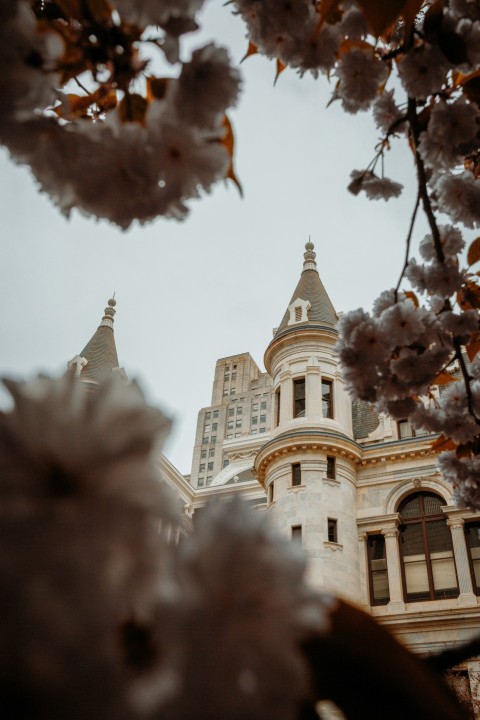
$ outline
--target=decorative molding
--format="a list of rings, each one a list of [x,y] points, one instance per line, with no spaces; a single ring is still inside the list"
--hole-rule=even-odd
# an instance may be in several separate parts
[[[329,548],[332,551],[343,551],[343,545],[341,544],[329,541],[324,541],[323,543],[325,547]]]

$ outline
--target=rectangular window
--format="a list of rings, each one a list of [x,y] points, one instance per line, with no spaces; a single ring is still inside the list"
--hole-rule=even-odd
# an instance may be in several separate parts
[[[302,309],[300,306],[296,306],[298,307],[295,307],[295,322],[298,322],[302,320]]]
[[[229,395],[229,393],[228,389],[224,389],[223,391],[223,395],[224,397]]]
[[[409,420],[405,419],[405,420],[398,421],[397,425],[398,431],[398,435],[399,439],[414,437],[415,432]]]
[[[272,480],[272,482],[268,487],[268,502],[271,503],[273,502],[274,498],[274,483]]]
[[[223,462],[223,466],[224,468],[228,466],[230,462],[229,459],[225,458]]]
[[[265,423],[266,421],[266,415],[260,415],[260,423]]]
[[[209,456],[211,457],[215,455],[215,448],[211,448],[209,451]]]
[[[228,421],[227,425],[227,429],[233,429],[234,424],[233,419],[232,421]]]
[[[385,538],[382,534],[368,536],[367,540],[370,598],[371,605],[382,605],[386,604],[390,601],[388,576],[386,555]]]
[[[293,541],[301,543],[302,541],[302,526],[300,525],[295,525],[291,527],[291,536]]]
[[[211,416],[211,411],[210,413],[209,411],[205,413],[205,420],[210,420]]]
[[[204,477],[199,477],[198,480],[198,487],[204,487],[205,482]]]
[[[235,434],[235,438],[241,437],[241,432],[236,432]]]
[[[227,440],[231,439],[233,438],[233,434],[227,434]]]
[[[251,424],[254,425],[258,424],[258,418],[259,417],[255,416],[251,418]]]
[[[205,465],[203,462],[199,467],[199,471],[201,472],[205,471]]]
[[[256,429],[252,429],[251,434],[254,435],[258,434],[258,430]]]
[[[207,476],[206,481],[206,485],[209,486],[211,484],[212,480],[212,476],[210,475],[211,476]]]
[[[202,444],[208,444],[208,437],[203,437],[202,440]]]
[[[204,432],[210,432],[211,427],[210,424],[208,424],[204,426]]]
[[[275,392],[275,424],[276,428],[279,424],[280,420],[280,407],[281,393],[281,389],[279,386]]]
[[[237,408],[237,415],[242,415],[242,413],[243,411],[241,406],[240,406],[238,407]]]
[[[218,427],[218,423],[213,423],[212,426],[212,432],[216,432]]]
[[[235,380],[236,380],[236,372],[233,372],[231,376],[232,381]]]
[[[252,412],[254,411],[258,411],[258,403],[254,403],[252,406]]]
[[[465,526],[466,541],[469,557],[472,575],[473,587],[477,595],[480,595],[480,522],[474,522],[470,523],[466,523]]]
[[[294,463],[296,464],[292,464],[291,469],[292,474],[291,475],[291,486],[297,486],[301,485],[302,480],[301,473],[301,464],[299,463]]]
[[[260,406],[260,410],[265,410],[267,406],[267,405],[266,401],[262,401],[264,402],[261,402]]]
[[[235,412],[235,409],[233,408],[229,408],[228,414],[229,416],[233,416]]]
[[[293,381],[294,403],[294,418],[303,417],[305,416],[306,403],[305,402],[305,378],[299,378]]]
[[[208,465],[207,469],[208,471],[212,471],[213,469],[213,462],[209,462]]]
[[[323,417],[328,418],[333,418],[333,382],[329,380],[322,380],[322,413]]]
[[[215,410],[213,413],[213,418],[215,419],[219,417],[219,410]]]
[[[234,395],[236,392],[236,390],[233,386],[230,391],[230,395]]]
[[[259,433],[265,433],[266,429],[265,427],[260,427],[259,429]]]
[[[214,444],[216,443],[216,436],[212,436],[211,439],[211,443]]]
[[[334,543],[338,543],[337,530],[337,520],[332,518],[327,518],[327,529],[328,541]]]
[[[207,452],[206,449],[203,449],[201,452],[201,459],[205,459],[206,457]]]
[[[237,364],[233,364],[233,370],[236,370],[237,368]]]
[[[235,426],[238,428],[241,428],[242,424],[242,421],[240,420],[236,420]]]
[[[327,456],[327,462],[326,477],[329,479],[335,479],[336,475],[336,462],[335,457],[329,456]]]

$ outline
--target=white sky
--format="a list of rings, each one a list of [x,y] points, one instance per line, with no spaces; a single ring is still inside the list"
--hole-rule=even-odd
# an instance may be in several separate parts
[[[373,157],[377,134],[369,114],[345,115],[338,104],[325,108],[333,88],[325,79],[301,78],[287,69],[273,88],[274,64],[257,55],[243,63],[244,87],[238,108],[230,113],[237,137],[236,168],[246,194],[242,201],[233,185],[219,185],[211,195],[191,203],[191,215],[182,223],[160,219],[144,228],[135,226],[126,233],[74,213],[70,221],[63,218],[45,195],[40,195],[28,171],[13,165],[5,152],[0,151],[0,375],[29,376],[39,371],[59,374],[68,360],[80,352],[100,322],[107,299],[116,291],[117,307],[115,334],[120,363],[130,377],[139,378],[150,400],[175,416],[175,430],[165,450],[168,457],[183,472],[189,472],[198,409],[209,404],[215,362],[218,357],[249,351],[263,370],[263,353],[286,308],[302,269],[304,245],[310,234],[316,250],[320,275],[337,311],[370,306],[381,290],[395,285],[403,262],[405,238],[414,201],[413,169],[407,145],[397,142],[387,160],[386,174],[407,186],[401,198],[384,203],[350,195],[346,189],[351,169],[365,167]],[[243,23],[217,1],[206,6],[201,33],[190,38],[192,48],[212,39],[227,46],[237,63],[247,48]],[[424,235],[423,221],[417,226],[416,241]]]

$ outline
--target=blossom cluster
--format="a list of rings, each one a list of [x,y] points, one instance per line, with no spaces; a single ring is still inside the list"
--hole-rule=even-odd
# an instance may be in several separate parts
[[[186,201],[210,190],[214,183],[231,173],[231,153],[225,140],[227,132],[225,111],[237,101],[241,76],[231,64],[226,50],[211,44],[194,51],[189,61],[179,62],[179,38],[197,27],[195,17],[204,0],[145,2],[116,1],[113,10],[104,11],[106,3],[98,3],[98,16],[70,17],[62,15],[63,4],[46,0],[35,15],[28,0],[6,0],[0,11],[0,61],[3,67],[0,82],[0,139],[17,162],[29,165],[42,190],[47,192],[67,217],[74,207],[86,214],[107,219],[126,229],[136,218],[141,224],[161,215],[182,219],[188,212]],[[180,68],[177,77],[159,78],[148,74],[146,92],[139,92],[150,64],[140,54],[145,42],[156,45],[167,61]],[[157,24],[163,33],[152,41],[148,27]],[[74,81],[84,90],[81,96],[71,92]],[[108,39],[100,46],[98,36]]]
[[[254,0],[236,0],[236,8],[247,24],[249,39],[263,55],[276,59],[279,70],[286,66],[336,79],[333,97],[349,114],[372,109],[374,121],[381,135],[372,161],[366,168],[352,171],[348,191],[376,200],[398,197],[403,185],[384,176],[384,163],[393,139],[408,140],[417,172],[418,194],[407,239],[407,259],[397,289],[381,293],[371,314],[361,309],[345,316],[340,323],[339,353],[349,387],[356,397],[376,403],[378,409],[398,419],[408,418],[419,432],[440,433],[449,451],[440,457],[440,471],[453,483],[459,502],[480,508],[480,385],[473,360],[478,352],[480,295],[477,275],[462,267],[461,251],[465,245],[459,227],[439,225],[438,213],[446,213],[451,221],[472,229],[480,225],[480,5],[472,0],[454,0],[434,3],[406,2],[379,5],[358,0],[337,0],[327,3],[300,2],[279,6],[273,2],[258,3]],[[419,206],[424,210],[431,232],[420,245],[421,263],[408,256]],[[468,266],[479,261],[478,244],[468,252]],[[407,279],[415,292],[400,290],[401,281]]]
[[[12,411],[0,413],[0,602],[1,612],[0,701],[8,717],[44,720],[79,719],[148,720],[163,717],[174,720],[199,716],[291,720],[310,693],[308,668],[300,646],[306,637],[327,633],[336,602],[330,595],[313,593],[304,580],[305,561],[299,546],[278,538],[260,515],[239,500],[214,504],[203,510],[192,534],[186,537],[179,500],[173,499],[158,473],[158,452],[171,423],[159,411],[147,405],[138,386],[115,377],[103,381],[92,391],[70,373],[57,380],[41,377],[29,382],[4,381],[15,403]]]

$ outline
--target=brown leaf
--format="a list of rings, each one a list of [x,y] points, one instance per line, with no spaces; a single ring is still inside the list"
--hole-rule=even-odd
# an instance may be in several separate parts
[[[443,19],[444,5],[443,0],[436,0],[429,8],[425,15],[423,29],[425,35],[429,35],[435,32],[440,28]]]
[[[474,264],[480,260],[480,237],[478,237],[474,240],[473,240],[468,249],[467,258],[469,265],[470,266]]]
[[[170,79],[165,77],[161,78],[151,76],[146,79],[147,100],[151,101],[155,99],[163,99],[166,93],[167,89]]]
[[[472,457],[472,448],[471,443],[466,443],[468,444],[462,444],[458,446],[456,450],[456,454],[457,458],[467,457],[470,458]]]
[[[465,282],[464,286],[457,292],[457,300],[460,306],[463,310],[470,309],[476,309],[480,308],[480,289],[478,285],[471,280]]]
[[[276,64],[276,74],[274,82],[274,86],[275,85],[280,75],[285,69],[288,66],[279,59],[277,57]]]
[[[430,447],[430,450],[436,452],[442,452],[447,451],[456,450],[458,444],[450,438],[448,438],[442,435],[433,442]]]
[[[242,62],[252,55],[258,53],[258,49],[256,45],[252,42],[250,40],[246,54],[243,57],[240,61],[240,63]]]
[[[465,349],[471,363],[473,360],[480,350],[480,334],[475,334],[470,343],[466,345]]]
[[[413,291],[404,291],[404,296],[411,300],[417,308],[419,307],[419,303],[418,299],[416,295]]]
[[[463,93],[470,101],[475,103],[480,106],[480,73],[478,70],[476,73],[472,73],[464,80],[460,84],[462,85]]]
[[[141,95],[133,93],[134,94],[125,94],[125,95],[119,104],[119,113],[122,122],[136,122],[142,125],[145,125],[145,116],[148,105],[148,101]]]
[[[241,184],[236,175],[234,168],[233,160],[235,144],[235,140],[232,125],[227,115],[224,115],[223,124],[225,132],[221,142],[226,149],[230,157],[230,161],[226,176],[228,179],[232,180],[237,187],[242,198],[243,196],[243,189]]]
[[[86,0],[86,4],[89,11],[94,20],[98,22],[111,17],[112,8],[107,0]]]
[[[442,386],[454,382],[456,382],[456,378],[451,375],[450,373],[446,372],[440,372],[435,378],[432,382],[432,385]]]
[[[422,4],[423,0],[390,0],[387,2],[384,0],[358,0],[361,6],[365,17],[375,37],[380,37],[403,15],[408,31],[410,29],[417,14]]]

